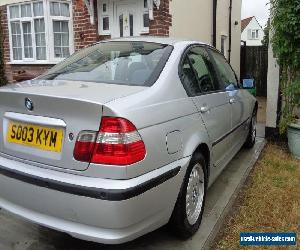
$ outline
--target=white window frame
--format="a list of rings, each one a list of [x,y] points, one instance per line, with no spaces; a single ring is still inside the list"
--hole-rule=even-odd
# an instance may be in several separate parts
[[[141,19],[142,17],[142,23],[141,21],[142,25],[141,24],[142,28],[141,34],[148,34],[149,32],[149,27],[145,27],[144,24],[144,14],[148,14],[149,16],[149,23],[150,21],[149,6],[152,2],[153,5],[152,1],[146,0],[147,2],[147,7],[144,6],[144,1],[142,1],[142,7],[143,11],[142,15]]]
[[[19,3],[7,5],[7,10],[8,26],[9,34],[10,56],[10,64],[56,64],[66,58],[55,58],[54,53],[54,41],[53,24],[53,20],[64,21],[68,21],[69,27],[69,44],[70,54],[74,53],[74,43],[73,39],[74,35],[73,28],[73,21],[72,0],[35,0]],[[45,25],[46,55],[46,60],[36,60],[36,44],[35,37],[34,20],[44,18]],[[16,60],[13,58],[12,39],[11,26],[11,22],[20,22],[21,35],[22,55],[22,60]],[[24,44],[23,29],[22,22],[31,22],[32,45],[33,53],[33,58],[24,58]],[[50,16],[50,2],[62,2],[69,4],[70,17],[54,16]],[[33,7],[33,2],[42,2],[43,6],[44,16],[34,16]],[[21,17],[21,5],[25,4],[31,4],[31,9],[32,17]],[[10,6],[19,6],[19,18],[10,18]]]
[[[98,30],[100,35],[110,35],[112,34],[113,16],[113,4],[108,0],[104,0],[100,1],[97,1],[98,17]],[[103,19],[105,18],[108,17],[109,19],[109,29],[107,30],[103,30]],[[103,4],[106,4],[106,12],[103,11]]]
[[[251,39],[254,40],[258,40],[259,38],[259,29],[252,29],[251,32]]]

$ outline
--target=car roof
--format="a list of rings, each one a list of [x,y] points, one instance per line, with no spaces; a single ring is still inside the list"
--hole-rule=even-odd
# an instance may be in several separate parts
[[[191,40],[187,39],[181,39],[169,37],[150,36],[138,36],[140,37],[135,37],[119,38],[106,40],[100,42],[119,41],[135,41],[148,42],[159,43],[163,44],[172,45],[172,46],[179,43],[184,44],[194,44],[194,43],[206,45],[211,46],[211,45],[198,41]]]

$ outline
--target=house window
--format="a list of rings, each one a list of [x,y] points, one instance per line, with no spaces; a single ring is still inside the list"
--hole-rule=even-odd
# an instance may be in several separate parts
[[[250,39],[255,40],[259,39],[259,30],[257,29],[253,30],[250,30]]]
[[[149,4],[148,0],[144,0],[143,18],[143,32],[149,32],[150,21],[149,14],[149,8],[148,4]]]
[[[109,10],[110,12],[109,6],[109,2],[104,1],[104,3],[102,0],[100,7],[100,33],[103,35],[109,35],[110,33],[110,19],[111,21]]]
[[[8,14],[11,53],[11,58],[12,62],[35,62],[56,63],[64,58],[68,57],[72,51],[72,44],[71,40],[72,36],[71,31],[72,24],[70,7],[71,1],[61,1],[43,0],[41,1],[26,2],[25,4],[20,4],[8,6]]]

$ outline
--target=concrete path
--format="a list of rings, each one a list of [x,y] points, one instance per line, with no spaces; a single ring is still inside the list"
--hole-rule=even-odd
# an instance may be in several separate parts
[[[223,222],[224,218],[231,207],[233,202],[250,171],[257,160],[265,144],[265,140],[259,137],[253,150],[241,150],[235,158],[230,163],[210,189],[208,193],[206,206],[202,223],[200,230],[192,239],[185,241],[178,240],[164,228],[158,230],[127,244],[116,246],[107,246],[83,241],[75,239],[65,234],[58,232],[26,222],[21,219],[0,209],[0,250],[70,250],[119,249],[142,249],[146,250],[155,249],[166,249],[191,250],[208,249]]]

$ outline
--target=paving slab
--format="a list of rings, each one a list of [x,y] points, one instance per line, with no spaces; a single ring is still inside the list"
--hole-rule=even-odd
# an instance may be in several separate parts
[[[204,212],[203,219],[200,229],[195,236],[186,241],[181,241],[168,232],[166,226],[129,243],[116,246],[108,246],[84,241],[73,238],[69,235],[52,230],[27,222],[20,218],[0,209],[0,250],[82,250],[100,249],[107,250],[111,249],[118,250],[131,249],[136,250],[140,249],[149,250],[155,249],[190,250],[208,249],[213,242],[223,222],[225,217],[231,208],[240,188],[241,188],[265,145],[265,140],[259,137],[255,146],[252,150],[246,150],[242,149],[230,163],[211,187],[208,192],[206,207]]]

